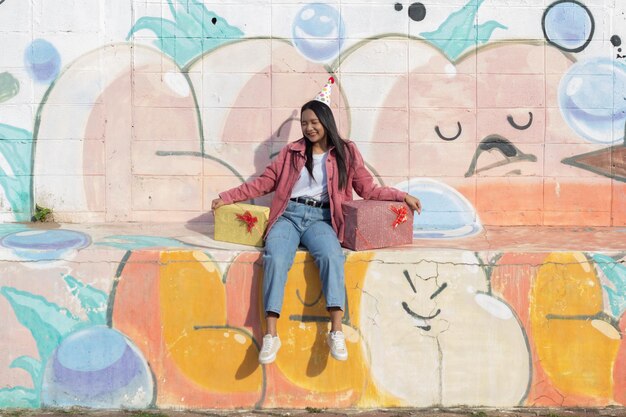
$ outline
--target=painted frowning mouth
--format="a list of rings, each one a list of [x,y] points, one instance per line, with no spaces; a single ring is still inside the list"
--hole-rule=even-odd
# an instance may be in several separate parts
[[[478,146],[475,152],[465,177],[469,177],[483,171],[517,162],[524,161],[536,162],[538,158],[534,155],[524,153],[509,140],[502,136],[494,134],[484,138]],[[484,152],[492,152],[494,151],[498,152],[503,156],[501,160],[479,168],[477,166],[479,158]]]

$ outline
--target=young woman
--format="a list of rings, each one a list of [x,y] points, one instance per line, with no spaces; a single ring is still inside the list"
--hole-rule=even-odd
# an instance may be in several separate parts
[[[344,221],[341,202],[352,200],[353,190],[364,199],[403,201],[413,210],[421,213],[421,205],[418,199],[394,188],[377,186],[364,164],[363,159],[353,142],[341,139],[329,104],[330,83],[324,89],[328,92],[303,105],[301,109],[301,125],[303,138],[286,145],[278,155],[258,178],[219,194],[219,198],[212,201],[212,209],[228,204],[246,200],[274,192],[265,238],[263,296],[267,333],[264,337],[258,361],[264,365],[273,362],[281,345],[276,328],[282,305],[287,274],[292,265],[297,248],[301,243],[312,254],[319,269],[322,287],[331,321],[331,330],[327,337],[331,356],[338,360],[347,360],[348,354],[342,329],[342,322],[345,299],[344,270],[345,257],[341,245],[344,234]]]

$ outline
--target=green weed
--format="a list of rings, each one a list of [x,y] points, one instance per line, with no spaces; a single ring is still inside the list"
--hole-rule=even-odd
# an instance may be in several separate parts
[[[47,208],[39,205],[36,205],[35,212],[33,216],[32,221],[41,222],[45,222],[49,220],[48,218],[52,213],[52,209]]]

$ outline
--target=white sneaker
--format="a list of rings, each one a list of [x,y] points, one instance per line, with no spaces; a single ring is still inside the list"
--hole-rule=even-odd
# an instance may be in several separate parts
[[[327,342],[330,348],[331,356],[337,360],[341,361],[345,361],[348,357],[348,353],[347,348],[345,342],[345,336],[342,331],[337,331],[335,332],[329,332],[327,338]]]
[[[259,363],[264,364],[270,364],[276,359],[277,353],[281,346],[281,342],[278,336],[273,336],[270,334],[268,334],[263,337],[263,342],[261,350],[259,354]]]

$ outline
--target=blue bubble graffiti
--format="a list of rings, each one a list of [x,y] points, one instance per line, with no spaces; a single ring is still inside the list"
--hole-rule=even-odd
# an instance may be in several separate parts
[[[58,229],[56,230],[35,230],[21,231],[11,234],[5,236],[0,239],[0,246],[11,249],[18,256],[23,259],[37,261],[51,261],[61,259],[77,251],[90,245],[91,241],[90,237],[82,232]]]
[[[394,187],[414,195],[419,195],[421,201],[424,208],[420,216],[414,216],[413,238],[454,238],[470,236],[481,231],[482,226],[474,208],[466,198],[453,188],[443,183],[429,179],[412,179],[395,185]]]
[[[61,58],[56,48],[48,41],[41,39],[35,39],[27,48],[24,55],[25,68],[34,80],[41,83],[48,83],[56,79],[60,71],[61,63]]]
[[[43,406],[65,407],[78,406],[96,408],[144,408],[150,406],[153,400],[154,382],[148,366],[142,355],[133,343],[116,330],[103,326],[93,326],[76,332],[66,337],[53,353],[44,372],[41,397]]]
[[[592,39],[595,28],[595,23],[592,15],[588,9],[581,3],[571,0],[561,0],[550,5],[546,10],[542,18],[542,27],[545,38],[551,44],[565,51],[572,52],[579,52],[585,49]]]
[[[8,300],[18,321],[29,330],[37,345],[39,358],[20,356],[11,362],[11,368],[20,368],[29,373],[33,382],[33,387],[21,387],[0,388],[0,408],[13,407],[27,408],[38,407],[42,404],[52,406],[69,406],[133,408],[151,406],[154,402],[154,380],[147,364],[140,351],[124,335],[106,326],[109,295],[73,277],[66,275],[63,279],[72,295],[78,300],[88,320],[81,320],[69,310],[47,300],[41,296],[6,286],[0,288],[0,294]]]
[[[608,144],[620,142],[623,138],[626,121],[626,65],[618,61],[614,61],[608,58],[601,58],[577,62],[571,67],[561,80],[559,87],[559,107],[564,118],[571,128],[583,138],[591,142]]]
[[[312,61],[321,62],[330,60],[338,56],[344,42],[345,34],[345,30],[343,22],[339,13],[336,9],[326,4],[318,3],[313,3],[305,6],[299,11],[292,25],[292,34],[293,42],[299,52]]]

